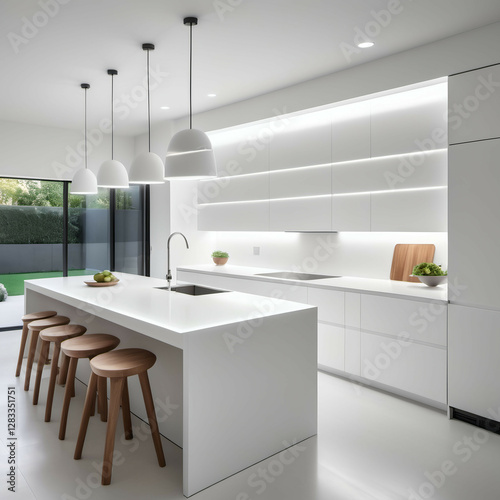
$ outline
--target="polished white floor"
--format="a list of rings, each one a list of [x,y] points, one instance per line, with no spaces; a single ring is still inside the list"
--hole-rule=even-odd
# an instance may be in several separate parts
[[[319,435],[299,444],[286,452],[269,458],[191,497],[196,500],[415,500],[431,498],[441,500],[498,500],[500,496],[500,436],[484,432],[464,423],[448,420],[446,414],[319,372]],[[23,375],[17,380],[14,375],[20,331],[0,333],[0,484],[0,499],[75,500],[89,499],[96,500],[182,500],[182,450],[163,439],[168,467],[161,469],[157,466],[153,446],[145,424],[135,418],[136,437],[130,442],[117,438],[116,449],[120,456],[113,470],[112,485],[100,487],[99,464],[102,458],[105,424],[92,418],[81,461],[72,459],[84,395],[85,385],[78,384],[76,397],[72,401],[66,441],[57,440],[63,389],[57,386],[52,423],[43,423],[47,377],[44,378],[39,405],[35,408],[31,403],[32,392],[26,393],[22,388]],[[17,395],[18,474],[16,496],[8,493],[6,480],[7,466],[7,389],[15,386]],[[159,407],[158,411],[162,419],[166,416]]]
[[[22,325],[21,317],[23,316],[24,312],[24,295],[17,296],[9,296],[6,301],[0,302],[0,328],[13,327],[17,327]]]

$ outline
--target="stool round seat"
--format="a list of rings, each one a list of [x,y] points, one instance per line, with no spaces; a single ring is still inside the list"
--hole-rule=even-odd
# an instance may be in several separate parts
[[[16,368],[16,372],[15,376],[19,377],[21,371],[22,363],[26,346],[27,339],[29,331],[28,328],[29,323],[34,321],[51,317],[57,315],[57,311],[38,311],[40,312],[28,313],[21,317],[23,324],[20,347],[18,358],[18,362]]]
[[[33,321],[29,324],[29,329],[33,332],[39,332],[42,330],[55,326],[66,325],[70,323],[70,318],[63,316],[58,315],[47,318]]]
[[[86,358],[92,358],[112,350],[118,346],[120,342],[119,338],[113,335],[101,333],[89,334],[65,340],[61,343],[61,349],[64,355],[70,359],[62,410],[59,434],[59,439],[64,441],[65,437],[68,417],[71,398],[74,393],[75,376],[79,359]],[[97,382],[98,388],[98,407],[102,422],[107,420],[107,384],[105,378],[99,377]],[[91,415],[95,414],[93,406],[91,410]]]
[[[94,373],[99,376],[109,378],[133,376],[146,371],[154,365],[156,361],[156,357],[152,352],[138,348],[127,348],[113,351],[97,356],[89,362]]]
[[[72,358],[87,358],[96,356],[109,351],[117,347],[121,340],[115,336],[108,334],[88,334],[82,337],[73,338],[65,341],[61,344],[62,351],[68,356]]]
[[[44,319],[58,315],[56,311],[41,311],[39,312],[29,313],[23,316],[22,317],[22,321],[25,322],[30,322],[38,320]]]
[[[60,315],[56,315],[50,317],[33,321],[28,324],[28,329],[31,333],[31,337],[27,362],[27,366],[24,389],[25,391],[29,390],[31,374],[32,369],[38,342],[39,334],[42,330],[55,326],[70,324],[70,318]],[[35,387],[35,393],[40,389]]]
[[[74,337],[83,335],[86,332],[87,328],[81,325],[73,324],[66,325],[61,325],[47,328],[40,332],[40,338],[45,341],[52,342],[61,342],[65,340],[70,339]]]

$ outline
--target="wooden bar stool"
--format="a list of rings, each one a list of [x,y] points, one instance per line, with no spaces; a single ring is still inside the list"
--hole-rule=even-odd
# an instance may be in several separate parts
[[[22,363],[28,335],[28,325],[33,321],[49,318],[57,315],[57,311],[42,311],[40,312],[25,314],[22,318],[23,325],[22,332],[20,348],[16,370],[15,376],[19,377],[21,371]]]
[[[36,351],[40,331],[51,327],[69,324],[70,320],[68,317],[56,315],[45,319],[36,320],[29,323],[28,328],[31,333],[30,345],[28,354],[26,375],[24,388],[25,392],[29,390],[31,373]]]
[[[39,360],[38,361],[33,403],[35,406],[38,402],[43,367],[47,360],[51,342],[54,342],[54,349],[52,358],[49,385],[47,397],[45,416],[45,422],[49,422],[51,417],[51,413],[56,380],[58,372],[60,349],[61,343],[65,340],[83,335],[88,330],[84,326],[73,324],[64,325],[47,328],[40,332],[39,336],[42,342]],[[65,382],[67,370],[67,358],[64,354],[63,364],[65,372],[61,369],[59,382],[61,385]]]
[[[74,393],[74,384],[78,361],[81,358],[87,358],[91,359],[96,356],[110,351],[116,348],[120,342],[119,338],[108,334],[89,334],[67,340],[61,342],[61,350],[69,360],[69,369],[67,377],[60,425],[59,434],[59,439],[64,441],[71,398]],[[99,377],[98,384],[98,389],[99,401],[98,406],[102,421],[107,421],[107,385],[106,378]]]
[[[133,348],[110,351],[95,357],[90,363],[92,371],[89,382],[74,458],[80,460],[85,438],[97,384],[97,377],[103,377],[110,378],[111,389],[110,396],[110,403],[105,445],[101,485],[109,485],[111,480],[112,464],[116,428],[120,406],[120,402],[124,399],[127,377],[138,374],[159,465],[161,468],[166,465],[157,422],[147,370],[153,366],[156,361],[156,356],[148,350]],[[123,400],[123,412],[126,412],[126,402]]]

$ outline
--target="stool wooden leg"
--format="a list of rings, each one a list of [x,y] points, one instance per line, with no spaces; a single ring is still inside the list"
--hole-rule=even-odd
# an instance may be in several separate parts
[[[94,397],[91,403],[91,407],[90,414],[91,416],[95,416],[96,406],[96,402],[97,392],[96,394],[95,392]]]
[[[51,366],[51,370],[47,398],[45,414],[45,422],[50,422],[51,416],[52,407],[57,375],[58,369],[58,364],[60,352],[60,342],[55,342]]]
[[[160,467],[164,467],[166,464],[157,422],[154,406],[150,385],[147,371],[139,373],[139,377],[144,399],[147,414],[151,430],[158,461]]]
[[[122,412],[124,427],[125,439],[129,440],[133,439],[132,425],[131,422],[130,407],[128,385],[127,380],[125,377],[123,386],[122,397]]]
[[[31,374],[32,369],[35,355],[36,352],[39,333],[37,332],[31,331],[31,337],[29,350],[28,354],[27,365],[25,380],[24,390],[27,391],[29,390]]]
[[[28,326],[26,322],[23,322],[23,326],[22,333],[20,348],[16,370],[16,375],[14,376],[19,377],[22,365],[23,358],[27,340],[28,332]]]
[[[68,356],[63,352],[61,358],[62,358],[61,367],[60,372],[59,370],[58,384],[62,386],[66,384],[67,375],[68,371],[69,363],[70,360]]]
[[[89,420],[90,418],[92,402],[96,398],[97,375],[92,372],[89,380],[89,384],[87,390],[80,428],[74,455],[75,460],[81,459],[82,452],[84,443]]]
[[[110,379],[110,399],[108,419],[105,446],[102,473],[101,485],[109,485],[111,481],[114,445],[117,422],[120,408],[120,404],[122,397],[124,378],[113,378]]]
[[[44,341],[42,339],[40,353],[38,361],[36,376],[34,391],[33,398],[33,405],[37,405],[39,396],[41,382],[43,370],[45,364],[47,359],[50,345],[50,342]]]
[[[98,410],[100,414],[101,420],[103,422],[107,422],[107,381],[106,377],[98,377]]]
[[[71,358],[70,361],[64,396],[61,418],[59,433],[59,439],[64,441],[65,436],[67,421],[69,410],[70,403],[72,395],[72,389],[74,386],[74,381],[78,362],[78,358]]]

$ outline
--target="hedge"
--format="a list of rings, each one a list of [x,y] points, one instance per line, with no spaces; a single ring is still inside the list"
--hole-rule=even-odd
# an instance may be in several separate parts
[[[10,206],[0,206],[0,244],[63,244],[63,212],[62,208],[54,207],[36,207]],[[68,240],[69,243],[82,243],[82,209],[69,209]]]

